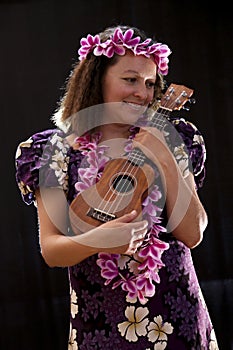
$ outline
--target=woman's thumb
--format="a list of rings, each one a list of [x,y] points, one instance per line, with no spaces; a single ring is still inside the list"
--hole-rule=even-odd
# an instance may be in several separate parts
[[[137,212],[136,210],[132,210],[131,212],[125,214],[119,218],[116,219],[118,222],[125,223],[133,221],[136,217],[137,216]]]

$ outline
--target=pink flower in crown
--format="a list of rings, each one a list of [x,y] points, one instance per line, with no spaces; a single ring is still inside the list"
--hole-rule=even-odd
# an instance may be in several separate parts
[[[120,28],[117,28],[114,33],[112,37],[104,43],[100,45],[101,49],[95,47],[94,54],[103,54],[109,58],[111,58],[114,54],[123,55],[125,54],[125,47],[129,49],[131,49],[140,42],[140,37],[137,37],[133,38],[134,31],[132,29],[128,29],[124,34]]]
[[[141,43],[137,44],[134,48],[133,51],[135,55],[143,55],[148,58],[150,57],[150,53],[148,51],[148,46],[151,41],[151,39],[149,38],[147,39]]]
[[[93,36],[89,34],[88,33],[87,38],[83,38],[80,40],[81,46],[81,47],[78,51],[78,52],[80,56],[80,60],[86,58],[87,54],[92,51],[95,46],[100,44],[100,38],[98,34],[94,36]]]
[[[110,45],[111,47],[111,41],[110,39],[105,42],[101,43],[100,43],[94,48],[93,52],[95,56],[99,56],[104,55],[106,56],[106,52],[108,49]]]
[[[168,58],[164,57],[162,59],[161,57],[159,64],[158,63],[159,71],[160,73],[164,75],[167,75],[168,73],[168,62],[169,62]]]
[[[148,54],[153,55],[155,63],[157,64],[158,68],[158,72],[164,75],[166,75],[168,72],[168,61],[169,63],[168,57],[171,53],[171,52],[168,46],[164,44],[159,43],[155,43],[148,48]]]
[[[156,54],[159,58],[166,57],[169,55],[170,55],[171,52],[169,48],[166,44],[156,43],[148,47],[148,53],[151,54]]]
[[[140,37],[138,36],[132,39],[134,32],[132,29],[129,29],[123,34],[122,30],[119,28],[117,28],[113,36],[112,41],[117,45],[123,45],[127,48],[131,49],[135,46],[139,44],[140,40]]]
[[[124,55],[125,53],[125,49],[123,45],[124,44],[123,35],[123,34],[120,28],[117,28],[114,33],[110,40],[108,46],[106,47],[105,54],[108,58],[112,58],[115,53],[119,55]]]

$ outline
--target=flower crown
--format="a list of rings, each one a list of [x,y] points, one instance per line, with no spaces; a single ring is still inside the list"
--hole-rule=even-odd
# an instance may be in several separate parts
[[[168,56],[172,53],[167,45],[159,43],[154,43],[150,44],[152,39],[148,38],[144,41],[140,43],[141,39],[139,36],[133,37],[134,33],[134,29],[128,29],[124,34],[118,26],[111,37],[104,42],[101,42],[100,37],[98,34],[94,36],[88,34],[86,38],[82,38],[80,41],[81,46],[78,52],[79,56],[79,60],[85,59],[89,53],[93,51],[94,56],[99,56],[103,55],[111,58],[114,54],[125,55],[126,49],[130,49],[135,55],[143,55],[148,58],[152,56],[158,68],[158,73],[163,75],[167,75],[168,71]]]

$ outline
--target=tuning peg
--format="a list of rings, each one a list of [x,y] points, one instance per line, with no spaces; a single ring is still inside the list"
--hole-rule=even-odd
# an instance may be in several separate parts
[[[183,109],[187,111],[191,110],[190,109],[190,107],[186,105],[183,105],[182,108]]]
[[[196,103],[196,99],[195,98],[191,98],[187,101],[191,104],[195,104]]]

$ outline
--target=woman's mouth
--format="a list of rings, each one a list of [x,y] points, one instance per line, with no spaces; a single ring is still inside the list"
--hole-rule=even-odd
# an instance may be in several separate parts
[[[141,104],[130,102],[124,101],[125,105],[126,103],[128,107],[129,106],[132,110],[143,113],[146,109],[146,106],[145,106]]]

